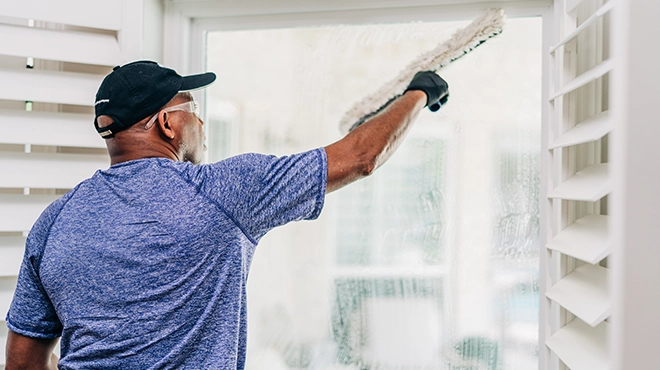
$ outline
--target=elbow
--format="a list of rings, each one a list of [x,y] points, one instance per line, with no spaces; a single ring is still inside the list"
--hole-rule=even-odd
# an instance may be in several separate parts
[[[377,158],[373,157],[369,157],[360,161],[360,163],[358,171],[360,177],[367,177],[371,175],[376,169],[378,167],[377,164]]]

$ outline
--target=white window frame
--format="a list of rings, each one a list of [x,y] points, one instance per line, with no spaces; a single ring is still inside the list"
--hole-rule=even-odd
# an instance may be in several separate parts
[[[249,6],[232,2],[205,0],[165,0],[163,64],[176,69],[182,73],[200,73],[206,71],[205,35],[211,31],[301,27],[319,25],[386,23],[421,21],[455,21],[472,19],[488,8],[503,8],[508,18],[523,17],[542,17],[543,29],[542,51],[547,51],[555,41],[553,0],[523,0],[501,1],[494,0],[471,3],[461,0],[376,0],[356,2],[349,0],[326,1],[314,0],[302,3],[291,0],[251,0]],[[548,144],[550,103],[548,93],[550,84],[548,59],[545,52],[542,56],[542,131],[540,144],[541,165],[539,201],[541,226],[547,224],[547,185],[551,175],[547,170],[552,167],[546,154]],[[551,353],[544,344],[550,328],[544,325],[544,319],[539,324],[539,364],[546,363]],[[540,263],[540,297],[544,302],[546,279],[545,263]],[[547,228],[542,226],[540,230],[540,247],[547,244]],[[204,112],[204,95],[200,92],[193,92]],[[540,304],[540,318],[545,317],[545,304]]]

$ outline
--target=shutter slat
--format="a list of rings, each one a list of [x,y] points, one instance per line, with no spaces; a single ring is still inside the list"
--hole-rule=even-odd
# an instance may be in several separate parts
[[[0,187],[9,188],[47,188],[64,189],[73,188],[81,181],[92,176],[96,170],[109,167],[109,157],[102,155],[95,155],[44,153],[6,153],[0,153],[0,173],[9,173],[13,175],[0,177]]]
[[[608,237],[608,233],[607,216],[594,214],[580,218],[563,230],[546,245],[547,248],[592,264],[596,264],[606,257],[611,253],[611,242]]]
[[[16,195],[0,194],[0,232],[22,232],[29,231],[33,224],[45,208],[51,203],[61,196],[55,195]]]
[[[607,336],[608,324],[604,321],[594,329],[577,318],[556,332],[550,339],[546,340],[546,344],[550,350],[556,354],[566,366],[572,370],[610,370],[610,365],[607,347]]]
[[[66,113],[8,110],[0,110],[0,143],[7,144],[23,144],[78,147],[97,148],[105,148],[105,142],[97,133],[93,127],[94,115]]]
[[[0,99],[8,100],[33,101],[49,103],[93,106],[96,92],[104,76],[80,73],[38,70],[22,69],[0,69],[0,81],[2,81],[2,89],[0,89]]]
[[[5,318],[13,297],[13,294],[16,287],[17,281],[16,277],[2,277],[0,280],[0,317]]]
[[[578,172],[574,175],[566,180],[557,187],[548,193],[547,197],[559,199],[595,202],[611,192],[612,185],[609,176],[609,167],[607,163],[601,163],[592,165]]]
[[[3,255],[0,259],[0,277],[9,276],[17,276],[24,253],[25,238],[21,237],[16,237],[0,236],[0,255]]]
[[[117,39],[111,35],[47,29],[0,24],[0,36],[3,40],[0,54],[19,57],[27,57],[77,63],[113,66],[123,63],[123,59]]]
[[[586,264],[576,269],[563,278],[548,291],[546,293],[546,297],[552,300],[569,311],[589,325],[595,326],[611,315],[611,301],[609,298],[607,284],[608,278],[607,273],[607,269],[596,265]]]
[[[605,111],[588,118],[563,134],[548,147],[548,149],[552,149],[585,143],[595,141],[603,137],[612,131],[613,123],[609,117],[609,112]]]
[[[23,0],[19,1],[11,0],[0,0],[0,15],[18,18],[30,19],[93,28],[113,30],[119,30],[121,26],[121,15],[122,7],[103,0]]]
[[[614,64],[612,60],[607,60],[600,63],[600,64],[581,74],[566,84],[560,91],[555,93],[551,95],[550,101],[554,101],[554,100],[575,90],[603,76],[612,70]]]
[[[557,49],[564,45],[577,36],[583,31],[590,26],[595,23],[598,19],[602,17],[614,7],[614,1],[609,1],[600,8],[591,16],[586,20],[578,27],[570,33],[563,38],[558,44],[550,48],[550,53],[554,53]],[[566,4],[569,6],[576,8],[582,0],[573,2],[576,4]],[[567,12],[571,12],[568,9]]]
[[[570,13],[574,11],[583,1],[584,0],[566,0],[565,3],[565,11],[566,13]]]

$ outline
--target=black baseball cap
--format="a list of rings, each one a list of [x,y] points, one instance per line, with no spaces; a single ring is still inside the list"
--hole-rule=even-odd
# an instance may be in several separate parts
[[[136,61],[120,66],[116,66],[110,74],[105,77],[96,94],[94,124],[97,131],[104,139],[111,138],[118,132],[128,128],[134,124],[156,113],[172,99],[177,93],[206,87],[215,81],[216,75],[211,72],[186,76],[182,76],[172,69],[164,67],[153,61]],[[109,116],[113,121],[110,125],[99,127],[98,116]]]

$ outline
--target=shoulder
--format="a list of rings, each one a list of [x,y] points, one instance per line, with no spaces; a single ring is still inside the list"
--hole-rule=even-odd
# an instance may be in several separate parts
[[[26,251],[28,255],[40,255],[44,247],[50,233],[51,228],[58,218],[62,211],[81,185],[82,183],[79,185],[48,205],[36,220],[29,232],[26,241]]]
[[[273,161],[277,160],[278,157],[272,155],[268,155],[256,153],[246,153],[235,156],[210,164],[203,166],[208,166],[210,168],[226,168],[249,167],[256,167],[263,166],[267,165]]]
[[[64,194],[64,195],[51,203],[46,207],[37,220],[34,225],[33,228],[48,226],[52,225],[66,205],[83,183],[81,183],[73,189]]]
[[[283,156],[268,155],[255,153],[248,153],[229,158],[213,164],[207,165],[213,167],[254,167],[267,169],[271,166],[279,164],[277,163],[290,162],[325,160],[326,156],[323,147],[295,154]]]
[[[213,163],[194,166],[193,172],[201,176],[209,176],[211,177],[220,176],[225,178],[229,176],[234,177],[239,177],[256,174],[254,172],[261,172],[268,168],[271,163],[277,160],[277,156],[254,153],[247,153],[235,156]]]
[[[268,174],[276,173],[284,171],[306,169],[312,171],[316,169],[322,169],[326,166],[327,158],[323,148],[318,148],[309,151],[285,156],[280,156],[251,153],[242,154],[212,164],[204,165],[204,170],[209,173],[230,174],[233,176],[246,176],[250,177],[259,176],[268,176]]]

